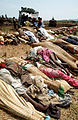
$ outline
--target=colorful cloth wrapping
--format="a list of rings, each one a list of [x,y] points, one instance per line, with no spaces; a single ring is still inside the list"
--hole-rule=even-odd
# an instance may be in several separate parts
[[[38,51],[38,55],[41,55],[45,61],[49,62],[49,58],[52,52],[53,51],[47,48],[43,48],[43,49]]]
[[[73,68],[74,69],[78,69],[76,61],[78,60],[76,59],[69,54],[64,50],[58,46],[54,44],[51,42],[44,42],[46,43],[42,42],[38,42],[40,43],[33,43],[34,48],[36,46],[40,46],[50,49],[55,53],[58,58],[69,65],[69,67]]]
[[[49,88],[55,90],[53,91],[58,92],[58,90],[61,85],[59,82],[55,81],[51,82],[53,81],[48,77],[36,67],[35,66],[31,64],[28,64],[22,67],[25,69],[26,69],[35,76],[38,75],[42,77],[43,79],[44,77],[44,83],[48,85]]]
[[[64,73],[57,69],[55,70],[51,68],[44,67],[42,68],[38,68],[49,77],[52,78],[58,78],[59,77],[67,81],[68,83],[76,88],[78,88],[78,81],[72,78]]]
[[[29,36],[30,38],[31,36],[31,41],[34,42],[40,43],[39,42],[38,38],[36,38],[34,34],[30,31],[25,31],[25,34]]]

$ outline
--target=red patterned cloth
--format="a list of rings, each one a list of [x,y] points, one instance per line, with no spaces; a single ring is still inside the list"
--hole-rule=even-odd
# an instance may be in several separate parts
[[[0,63],[0,67],[5,68],[6,67],[6,63],[2,62]]]
[[[41,55],[45,61],[49,62],[49,58],[52,52],[53,51],[48,49],[48,48],[45,48],[41,49],[39,52],[38,50],[38,55]]]
[[[68,83],[76,88],[78,88],[78,81],[72,78],[61,71],[57,69],[56,70],[51,68],[44,67],[39,69],[41,70],[41,71],[49,77],[52,78],[58,78],[59,77],[67,81]]]

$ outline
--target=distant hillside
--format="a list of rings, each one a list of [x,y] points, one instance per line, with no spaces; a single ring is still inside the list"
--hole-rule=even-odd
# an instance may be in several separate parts
[[[63,19],[61,20],[56,20],[59,21],[78,21],[78,19]]]
[[[78,19],[69,19],[69,21],[78,21]]]
[[[55,26],[58,27],[65,27],[78,26],[78,19],[71,19],[67,20],[56,20],[57,25]],[[49,28],[49,21],[44,21],[45,26],[48,26]]]

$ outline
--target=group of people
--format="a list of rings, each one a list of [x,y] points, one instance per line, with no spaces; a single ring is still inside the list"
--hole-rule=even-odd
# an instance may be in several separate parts
[[[29,26],[39,27],[39,28],[43,25],[42,22],[42,18],[41,17],[37,17],[39,18],[37,19],[33,17],[34,18],[28,17],[28,15],[23,14],[21,18],[21,25],[23,26],[27,25],[27,26],[31,25]]]

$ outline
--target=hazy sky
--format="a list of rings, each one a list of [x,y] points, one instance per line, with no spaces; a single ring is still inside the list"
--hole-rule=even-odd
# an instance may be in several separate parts
[[[20,11],[21,7],[27,7],[35,9],[37,11],[39,11],[40,15],[43,19],[44,20],[50,20],[53,16],[56,19],[78,19],[78,0],[0,0],[0,17],[3,13],[4,16],[6,13],[8,17],[12,17],[14,16],[18,18],[19,14],[19,9]]]

